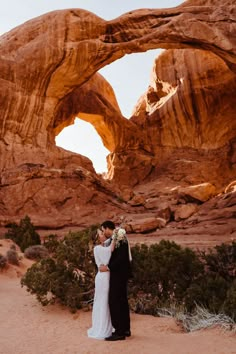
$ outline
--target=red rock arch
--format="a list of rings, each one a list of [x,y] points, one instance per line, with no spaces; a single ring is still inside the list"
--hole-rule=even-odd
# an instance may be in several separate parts
[[[136,10],[111,21],[106,21],[87,11],[75,9],[71,10],[55,11],[31,20],[7,33],[1,37],[1,72],[2,76],[1,93],[1,156],[5,156],[5,150],[8,163],[3,159],[1,163],[2,168],[7,166],[15,158],[9,158],[9,150],[20,159],[19,151],[23,145],[22,161],[27,158],[27,151],[35,148],[42,151],[53,149],[53,136],[60,127],[69,123],[74,113],[73,108],[65,118],[62,102],[75,97],[79,98],[80,104],[78,111],[83,112],[89,121],[88,114],[105,114],[102,120],[105,126],[105,134],[100,133],[106,147],[111,151],[115,151],[123,141],[131,141],[132,147],[143,146],[142,138],[131,122],[124,122],[111,90],[108,95],[111,99],[110,106],[103,103],[98,104],[96,88],[104,85],[98,75],[93,76],[97,70],[128,53],[140,52],[155,48],[197,48],[206,49],[221,57],[234,71],[236,61],[234,40],[235,26],[235,7],[229,2],[212,1],[206,6],[194,6],[189,2],[173,9],[155,10]],[[87,105],[82,99],[86,91],[87,96],[89,91],[95,106]],[[110,113],[116,118],[111,122]],[[89,88],[90,83],[93,87],[92,92]],[[134,133],[130,140],[130,131]],[[210,25],[214,21],[214,28]]]
[[[78,214],[82,215],[84,224],[99,219],[106,210],[95,206],[106,204],[108,195],[113,195],[108,186],[104,186],[95,174],[89,159],[55,147],[55,136],[78,115],[93,124],[111,154],[109,158],[109,174],[117,184],[135,185],[155,170],[174,176],[174,181],[180,181],[185,178],[187,182],[205,180],[230,182],[231,176],[235,173],[236,157],[234,99],[230,93],[235,91],[236,53],[236,16],[234,0],[194,0],[172,9],[143,9],[130,12],[110,21],[106,21],[87,11],[74,9],[52,12],[31,20],[1,36],[0,79],[0,168],[1,174],[0,205],[1,211],[0,224],[12,218],[23,216],[30,211],[34,214],[36,223],[49,227],[63,225],[78,224]],[[210,134],[219,130],[215,145],[201,146],[208,136],[203,128],[198,142],[196,134],[199,128],[207,126],[193,120],[197,117],[191,106],[186,110],[170,111],[176,108],[176,94],[159,110],[148,113],[151,105],[163,95],[162,82],[166,81],[175,87],[182,87],[176,79],[178,75],[171,76],[175,70],[175,49],[191,50],[191,54],[183,65],[196,58],[193,50],[200,49],[205,51],[204,57],[215,57],[221,73],[208,70],[207,79],[212,79],[212,91],[218,87],[218,83],[224,79],[225,89],[221,88],[219,101],[213,100],[218,116],[228,110],[227,120],[220,118],[214,122],[214,111],[207,125]],[[122,117],[111,87],[96,71],[127,54],[147,51],[156,48],[169,49],[156,64],[155,96],[148,93],[136,111],[136,115],[129,120]],[[198,163],[203,156],[202,171],[191,163],[191,174],[186,166],[189,162],[183,152],[186,147]],[[186,129],[186,121],[192,109],[192,127]],[[203,86],[191,77],[188,81],[197,83],[200,94]],[[114,204],[108,208],[116,212],[121,207]],[[177,170],[175,166],[177,159],[183,165]],[[208,161],[211,148],[214,158]],[[208,117],[208,112],[204,112],[204,119]],[[186,68],[187,76],[192,72]],[[160,163],[166,158],[165,166]],[[203,153],[197,149],[206,149]]]

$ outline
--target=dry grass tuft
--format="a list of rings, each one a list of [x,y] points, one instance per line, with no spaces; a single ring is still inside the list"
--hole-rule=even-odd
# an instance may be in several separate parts
[[[187,313],[174,307],[170,309],[159,309],[158,312],[159,316],[163,317],[174,317],[181,325],[186,332],[191,332],[212,327],[220,327],[224,330],[228,330],[232,331],[236,333],[236,324],[233,319],[226,315],[222,313],[216,314],[211,313],[206,309],[197,305],[196,306],[195,312],[192,314]]]

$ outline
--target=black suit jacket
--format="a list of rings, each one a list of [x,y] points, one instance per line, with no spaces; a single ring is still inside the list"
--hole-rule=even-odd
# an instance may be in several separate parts
[[[130,277],[131,273],[131,264],[129,258],[128,242],[121,242],[121,243],[118,248],[117,246],[112,253],[108,266],[112,275],[112,276],[116,276],[120,278],[127,279]]]

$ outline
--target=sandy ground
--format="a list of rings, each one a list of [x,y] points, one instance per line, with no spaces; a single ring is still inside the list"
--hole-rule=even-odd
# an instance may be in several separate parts
[[[236,354],[236,334],[231,332],[223,332],[221,328],[216,328],[187,333],[183,333],[172,318],[157,318],[145,315],[131,314],[132,336],[124,341],[110,342],[89,339],[86,332],[91,323],[91,312],[79,311],[75,314],[71,314],[68,309],[58,306],[42,307],[33,296],[20,286],[20,279],[4,274],[0,274],[0,354],[7,354],[93,354],[97,353],[106,354],[120,353],[131,354],[137,353],[145,354]]]
[[[123,341],[109,342],[91,339],[87,337],[87,330],[91,325],[91,312],[79,311],[73,315],[67,308],[56,305],[45,307],[41,306],[33,295],[29,294],[20,284],[20,277],[32,262],[24,258],[19,267],[11,266],[5,271],[0,272],[0,354],[118,354],[224,354],[236,354],[236,332],[225,332],[220,328],[213,328],[185,334],[172,318],[160,318],[144,315],[131,314],[131,326],[132,336]],[[12,241],[1,240],[1,254],[5,253]]]

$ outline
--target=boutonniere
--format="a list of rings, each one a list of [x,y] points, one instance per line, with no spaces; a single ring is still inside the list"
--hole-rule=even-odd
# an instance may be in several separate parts
[[[119,247],[121,243],[126,242],[128,242],[126,237],[126,233],[125,229],[121,228],[117,228],[113,231],[112,240],[115,240],[115,248],[118,248]]]

